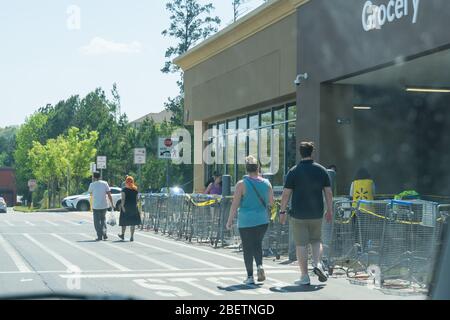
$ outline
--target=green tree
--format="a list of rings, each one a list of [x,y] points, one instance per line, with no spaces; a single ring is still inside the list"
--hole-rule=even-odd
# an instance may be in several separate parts
[[[17,185],[19,194],[28,195],[29,192],[27,182],[33,177],[32,168],[29,156],[29,152],[33,147],[34,142],[44,143],[47,139],[47,126],[48,116],[38,112],[27,118],[25,124],[22,125],[17,132],[16,139],[16,149],[14,153],[14,158],[15,164]]]
[[[49,197],[52,208],[55,206],[56,198],[56,191],[59,190],[64,178],[64,172],[68,165],[66,144],[63,137],[58,137],[58,139],[49,139],[45,145],[43,145],[37,141],[33,142],[33,146],[29,153],[29,157],[32,168],[33,176],[42,184],[46,185],[49,192]]]
[[[70,188],[71,179],[75,182],[75,187],[79,189],[81,180],[90,176],[90,163],[94,158],[96,151],[95,146],[98,136],[97,132],[82,132],[77,128],[70,128],[67,136],[60,135],[55,139],[48,139],[44,145],[34,140],[33,146],[29,152],[29,157],[33,176],[37,179],[39,183],[45,186],[48,191],[50,202],[53,207],[56,205],[56,195],[59,195],[58,202],[59,204],[61,197],[61,192],[65,187]]]
[[[163,73],[170,73],[179,72],[179,67],[172,63],[172,58],[182,55],[186,52],[199,41],[205,39],[217,31],[221,21],[218,16],[212,18],[211,14],[215,7],[210,3],[202,4],[197,0],[173,0],[167,2],[166,7],[170,14],[170,24],[169,28],[163,31],[161,35],[175,38],[177,42],[175,46],[170,46],[166,51],[165,56],[168,60],[162,70]]]
[[[0,128],[0,167],[4,166],[8,167],[12,167],[14,164],[14,153],[16,142],[16,137],[17,127],[7,127],[5,128]]]
[[[177,43],[166,50],[165,56],[167,60],[161,71],[164,73],[180,73],[180,80],[177,81],[180,91],[179,97],[171,98],[165,103],[165,108],[172,112],[173,116],[171,120],[175,126],[182,126],[184,123],[184,101],[183,74],[178,67],[172,62],[173,58],[182,55],[200,41],[205,39],[217,31],[221,21],[218,16],[211,16],[214,6],[210,3],[202,4],[197,0],[175,0],[167,2],[166,7],[170,14],[170,26],[162,32],[162,36],[174,38]]]
[[[96,131],[86,132],[80,132],[80,129],[73,127],[69,129],[67,137],[64,141],[61,141],[63,148],[67,150],[67,160],[68,160],[65,174],[67,178],[67,192],[76,191],[82,191],[82,187],[81,182],[91,176],[90,168],[90,164],[95,157],[97,150],[95,147],[98,139],[98,134]],[[73,184],[74,190],[70,189]]]

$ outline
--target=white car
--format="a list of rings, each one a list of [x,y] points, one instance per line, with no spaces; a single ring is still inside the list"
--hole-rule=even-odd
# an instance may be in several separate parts
[[[0,213],[7,213],[7,205],[3,197],[0,197]]]
[[[71,210],[84,211],[90,211],[90,196],[89,192],[85,192],[84,194],[67,197],[62,200],[62,206],[67,209]],[[120,211],[119,210],[121,203],[121,188],[111,187],[111,192],[113,200],[114,207],[116,211]]]

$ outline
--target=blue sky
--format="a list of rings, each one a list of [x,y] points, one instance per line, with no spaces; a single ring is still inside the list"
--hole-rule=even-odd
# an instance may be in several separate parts
[[[161,111],[166,98],[177,95],[176,76],[163,74],[159,71],[163,66],[165,49],[171,44],[171,40],[161,36],[161,31],[169,24],[168,15],[165,9],[166,0],[38,0],[23,0],[5,1],[1,0],[0,5],[0,38],[2,43],[0,53],[0,127],[22,124],[25,118],[40,107],[49,103],[54,104],[75,94],[84,95],[97,87],[102,87],[109,93],[113,83],[117,82],[122,101],[122,112],[126,113],[131,121],[148,113]],[[222,18],[222,28],[232,20],[232,11],[231,0],[210,0],[216,7],[215,13]],[[258,6],[263,1],[257,0],[249,0],[248,9]],[[71,8],[80,9],[79,29],[77,15]]]

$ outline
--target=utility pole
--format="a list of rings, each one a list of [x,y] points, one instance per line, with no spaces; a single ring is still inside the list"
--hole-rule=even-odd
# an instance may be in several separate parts
[[[166,173],[166,183],[168,190],[169,193],[170,189],[170,184],[169,186],[170,181],[169,168],[170,164],[170,160],[167,160]]]

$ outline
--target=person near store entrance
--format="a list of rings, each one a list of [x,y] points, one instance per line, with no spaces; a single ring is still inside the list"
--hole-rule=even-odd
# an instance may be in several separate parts
[[[332,203],[333,195],[329,176],[326,169],[322,166],[314,162],[312,155],[314,150],[314,143],[310,142],[302,142],[300,146],[301,162],[288,173],[286,180],[281,202],[280,215],[281,224],[285,224],[287,219],[286,210],[289,201],[292,195],[292,207],[289,213],[290,217],[289,223],[292,227],[301,274],[301,279],[295,283],[299,285],[310,285],[310,278],[308,274],[308,245],[312,246],[314,272],[318,277],[320,282],[326,282],[328,278],[324,270],[321,262],[323,250],[322,243],[322,226],[324,214],[324,193],[327,207],[325,216],[328,223],[332,221]]]
[[[337,184],[336,180],[337,170],[337,166],[333,164],[334,165],[330,165],[327,169],[327,171],[329,175],[332,189],[334,195],[337,195]]]
[[[215,171],[213,178],[213,182],[210,183],[207,188],[205,192],[205,194],[214,195],[222,195],[222,175],[216,172]]]
[[[229,215],[228,221],[226,225],[227,230],[233,229],[233,221],[237,215],[239,233],[242,241],[244,261],[247,272],[247,277],[243,283],[247,285],[255,285],[253,273],[253,261],[256,261],[257,271],[257,281],[261,282],[265,281],[266,277],[263,265],[263,255],[262,242],[270,222],[270,208],[273,206],[274,198],[272,186],[268,180],[261,177],[259,163],[255,157],[250,156],[245,159],[247,175],[242,180],[237,183],[235,192]]]
[[[355,204],[358,200],[366,200],[370,201],[374,200],[375,192],[375,185],[373,180],[369,172],[366,168],[360,168],[357,172],[354,180],[351,185],[350,190],[350,195]]]

